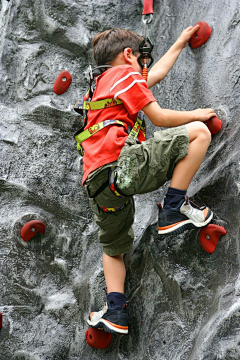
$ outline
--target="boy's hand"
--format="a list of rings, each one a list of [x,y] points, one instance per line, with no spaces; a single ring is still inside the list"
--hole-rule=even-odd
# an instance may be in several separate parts
[[[180,43],[181,43],[182,48],[185,48],[190,39],[194,33],[198,30],[200,26],[198,25],[193,26],[195,27],[191,26],[190,26],[184,30],[183,31],[179,37],[177,41]]]
[[[195,120],[204,122],[208,120],[214,116],[218,116],[214,113],[214,110],[210,108],[203,109],[199,108],[200,109],[193,110]]]

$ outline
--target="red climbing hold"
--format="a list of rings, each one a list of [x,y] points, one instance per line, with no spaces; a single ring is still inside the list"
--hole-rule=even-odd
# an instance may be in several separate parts
[[[21,231],[21,235],[22,239],[26,242],[30,240],[33,237],[39,232],[43,234],[45,233],[46,226],[45,225],[42,221],[37,220],[33,220],[28,222],[22,227]]]
[[[211,118],[206,122],[205,123],[209,129],[212,135],[216,134],[217,133],[221,130],[222,125],[222,121],[215,116]]]
[[[190,39],[189,44],[193,49],[202,46],[209,38],[211,34],[211,29],[207,23],[203,21],[198,21],[194,26],[198,25],[200,26],[198,30],[194,33]]]
[[[213,224],[210,224],[205,227],[204,227],[200,230],[199,237],[200,243],[202,247],[205,251],[209,253],[213,253],[218,243],[219,237],[222,235],[226,235],[226,230],[221,226]]]
[[[112,338],[112,334],[96,328],[90,327],[85,333],[86,340],[88,344],[89,345],[94,348],[105,349],[110,343]]]
[[[0,313],[0,330],[2,327],[2,313]]]
[[[59,75],[56,80],[53,87],[54,92],[59,95],[63,94],[68,88],[70,85],[72,81],[72,76],[68,71],[64,70],[59,74]]]

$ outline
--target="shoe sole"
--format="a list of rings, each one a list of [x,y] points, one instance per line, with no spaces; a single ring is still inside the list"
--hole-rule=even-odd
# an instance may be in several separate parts
[[[197,223],[199,222],[194,222],[190,219],[182,221],[164,228],[165,229],[158,228],[158,233],[159,235],[172,234],[179,234],[185,231],[185,230],[194,229],[195,229],[206,226],[212,219],[213,215],[213,213],[212,211],[210,215],[205,222]]]
[[[89,325],[95,328],[102,329],[106,332],[111,333],[128,334],[128,326],[123,326],[117,325],[108,321],[104,319],[99,320],[101,321],[94,322],[88,319],[87,322]]]

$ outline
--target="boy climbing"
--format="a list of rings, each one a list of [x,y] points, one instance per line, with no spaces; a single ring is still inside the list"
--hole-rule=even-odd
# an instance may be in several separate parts
[[[107,291],[107,301],[101,311],[90,313],[88,324],[94,327],[101,328],[108,332],[120,333],[124,334],[128,333],[128,308],[124,291],[126,272],[123,256],[131,250],[134,237],[132,226],[134,219],[134,204],[133,195],[150,192],[159,188],[167,181],[171,180],[164,201],[163,207],[159,206],[158,234],[178,233],[190,228],[197,228],[205,226],[211,221],[213,215],[211,210],[207,207],[200,208],[191,202],[186,195],[189,184],[202,162],[211,140],[211,135],[204,122],[216,115],[211,108],[188,111],[179,111],[164,109],[160,107],[149,88],[160,82],[168,73],[191,37],[200,28],[191,26],[184,30],[178,39],[161,59],[154,65],[149,73],[147,83],[142,76],[142,67],[138,60],[139,54],[139,46],[143,41],[142,37],[127,30],[116,28],[97,34],[93,39],[94,56],[98,66],[103,66],[102,71],[96,78],[96,88],[89,91],[84,99],[84,109],[88,109],[85,131],[74,138],[84,147],[83,166],[84,174],[82,182],[89,197],[90,204],[95,214],[95,220],[99,227],[99,238],[103,251],[103,267]],[[155,132],[152,138],[145,141],[143,124],[140,109],[144,112],[153,124],[167,129]]]

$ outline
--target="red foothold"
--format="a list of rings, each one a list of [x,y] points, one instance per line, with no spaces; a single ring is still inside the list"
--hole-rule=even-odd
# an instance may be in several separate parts
[[[58,76],[54,84],[53,89],[56,94],[60,95],[64,93],[68,88],[70,85],[72,81],[72,76],[68,71],[64,70],[58,75]]]
[[[221,130],[222,125],[222,121],[215,116],[211,118],[207,121],[205,123],[209,129],[212,135],[216,134],[217,133]]]
[[[200,243],[202,247],[205,251],[209,253],[213,253],[218,243],[219,237],[222,235],[226,235],[226,230],[221,226],[213,224],[210,224],[205,227],[204,227],[200,230],[199,237]]]
[[[85,333],[85,337],[88,344],[89,345],[94,348],[105,349],[110,343],[112,338],[112,334],[96,328],[90,327]]]
[[[45,225],[42,221],[37,220],[33,220],[28,222],[22,227],[21,231],[21,235],[22,239],[26,242],[30,240],[33,237],[39,232],[43,234],[45,233],[46,226]]]
[[[190,39],[189,44],[193,49],[202,46],[209,38],[211,34],[211,29],[207,23],[203,21],[198,21],[194,26],[198,25],[200,26],[198,30],[194,33]]]
[[[2,313],[0,313],[0,330],[2,327]]]

